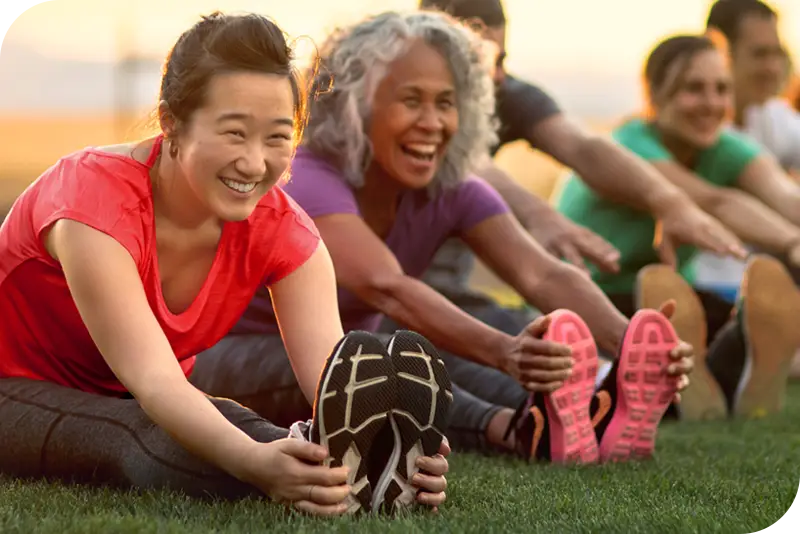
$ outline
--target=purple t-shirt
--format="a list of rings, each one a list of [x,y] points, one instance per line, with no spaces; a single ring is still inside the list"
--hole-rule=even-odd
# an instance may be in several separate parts
[[[458,185],[442,192],[430,199],[426,190],[412,190],[402,194],[394,223],[385,240],[385,244],[392,251],[406,275],[418,278],[426,271],[439,247],[450,237],[456,237],[493,215],[508,213],[509,209],[498,193],[481,179],[472,175]],[[312,219],[333,214],[361,215],[354,192],[334,167],[304,148],[300,148],[292,164],[292,179],[282,187],[307,213]],[[338,294],[340,313],[345,331],[358,330],[376,331],[382,318],[380,313],[343,288],[339,288]],[[277,332],[276,322],[267,290],[260,290],[234,330],[235,333]],[[358,243],[353,243],[354,253],[357,253]]]

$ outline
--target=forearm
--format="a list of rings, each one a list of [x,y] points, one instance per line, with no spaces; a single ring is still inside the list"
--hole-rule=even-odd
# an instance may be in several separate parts
[[[553,210],[547,202],[522,187],[491,160],[476,173],[493,187],[505,201],[515,216],[525,228],[530,228],[534,225],[541,222],[543,218],[552,216]]]
[[[578,314],[588,325],[599,347],[616,354],[629,320],[618,311],[598,286],[591,281],[588,277],[573,266],[559,262],[555,263],[537,284],[520,288],[524,298],[532,305],[544,313],[549,313],[558,309],[569,309]]]
[[[800,227],[800,185],[798,185],[797,190],[785,196],[779,200],[773,202],[772,209],[792,224],[796,226]]]
[[[604,198],[652,214],[656,219],[674,203],[681,202],[689,202],[688,197],[678,188],[661,175],[657,169],[628,150],[603,137],[596,136],[590,138],[581,145],[573,164],[574,170],[589,187]]]
[[[202,392],[185,380],[155,379],[135,395],[142,408],[148,416],[182,446],[190,452],[216,466],[235,477],[247,481],[247,475],[242,459],[247,457],[256,442],[227,420]]]
[[[439,348],[478,363],[492,367],[499,367],[503,347],[510,343],[510,336],[482,322],[467,314],[425,283],[405,275],[390,286],[371,296],[371,304],[398,323],[425,336]]]
[[[722,198],[708,207],[707,211],[725,225],[743,241],[747,243],[756,245],[774,253],[785,253],[791,245],[800,243],[800,229],[773,211],[768,207],[756,199],[738,191],[724,191]]]

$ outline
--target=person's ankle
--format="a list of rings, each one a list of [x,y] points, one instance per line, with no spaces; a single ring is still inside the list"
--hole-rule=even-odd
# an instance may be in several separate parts
[[[489,422],[486,429],[486,438],[488,443],[494,446],[500,447],[510,450],[515,450],[515,431],[512,430],[505,439],[509,425],[515,412],[509,408],[503,408],[495,413]]]

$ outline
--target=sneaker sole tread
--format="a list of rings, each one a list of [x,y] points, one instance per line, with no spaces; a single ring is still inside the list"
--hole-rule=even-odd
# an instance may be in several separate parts
[[[665,372],[671,360],[669,353],[677,345],[678,337],[669,320],[659,312],[652,310],[640,310],[632,318],[623,341],[617,373],[617,396],[613,414],[600,443],[600,461],[624,461],[634,458],[650,458],[654,452],[658,425],[677,392],[677,380]]]
[[[419,456],[432,456],[438,453],[449,424],[450,407],[453,401],[452,386],[445,366],[434,346],[424,337],[410,331],[399,331],[391,340],[388,349],[397,376],[398,398],[392,417],[399,449],[395,465],[389,465],[380,482],[376,499],[381,500],[384,508],[392,512],[398,512],[414,505],[417,491],[409,481],[419,470],[414,463]]]
[[[691,286],[678,274],[667,265],[651,265],[641,270],[637,280],[638,292],[637,308],[658,310],[662,303],[673,298],[677,304],[675,314],[669,319],[680,339],[692,345],[694,352],[694,366],[688,387],[681,393],[681,403],[677,406],[681,420],[692,421],[722,420],[727,418],[728,409],[723,391],[707,366],[707,337],[706,314],[701,301]]]
[[[587,325],[578,315],[570,311],[560,310],[552,314],[552,321],[543,339],[571,346],[574,363],[572,374],[560,388],[544,398],[550,442],[550,460],[554,463],[595,463],[598,459],[598,448],[590,413],[590,404],[595,392],[595,385],[599,362],[596,344]]]
[[[745,305],[743,327],[751,349],[741,383],[736,393],[734,403],[734,414],[741,417],[755,418],[780,411],[784,405],[786,387],[791,362],[800,343],[800,329],[796,326],[800,315],[800,295],[790,275],[778,260],[758,255],[748,266],[742,286]]]
[[[383,344],[375,337],[367,333],[350,333],[340,344],[326,364],[317,391],[311,440],[328,448],[330,456],[322,463],[331,467],[346,466],[350,469],[347,482],[353,489],[347,499],[349,514],[361,510],[370,511],[373,497],[373,489],[368,478],[368,456],[377,435],[389,421],[391,411],[395,405],[397,397],[397,383],[392,363]]]

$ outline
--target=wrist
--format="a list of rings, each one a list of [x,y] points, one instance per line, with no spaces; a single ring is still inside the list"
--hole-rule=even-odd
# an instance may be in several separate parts
[[[617,313],[613,325],[611,325],[607,333],[596,338],[596,342],[599,348],[610,354],[612,358],[616,359],[619,353],[628,324],[630,321],[621,314]]]
[[[679,209],[686,205],[688,200],[684,194],[676,188],[671,186],[666,190],[656,190],[649,193],[646,198],[646,205],[651,214],[656,220],[664,218],[675,209]]]
[[[228,451],[223,451],[222,460],[219,467],[232,476],[241,481],[252,485],[255,479],[253,467],[257,463],[255,458],[260,448],[269,445],[257,442],[248,436],[243,439],[234,450]]]
[[[523,209],[519,209],[515,214],[521,225],[528,232],[536,231],[544,225],[548,226],[552,223],[556,222],[559,214],[548,204],[536,196],[534,201],[530,202],[526,202]]]
[[[800,233],[795,233],[788,237],[785,241],[785,243],[782,249],[783,253],[788,254],[800,245]]]
[[[486,363],[490,366],[503,372],[506,371],[505,363],[506,359],[506,355],[510,353],[512,349],[514,341],[514,337],[498,330],[495,335],[488,345],[488,351],[483,354],[483,359],[486,359],[486,354],[491,354],[491,359]]]

